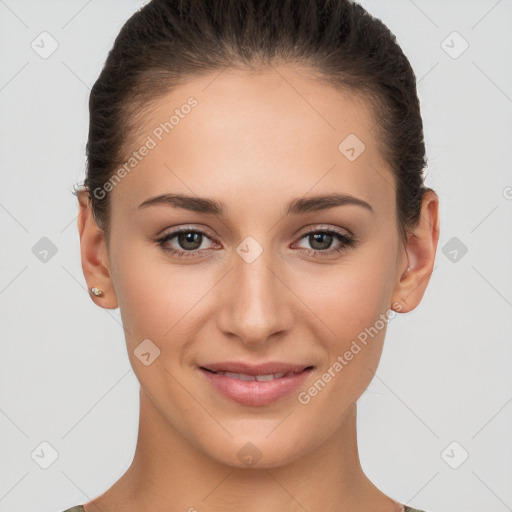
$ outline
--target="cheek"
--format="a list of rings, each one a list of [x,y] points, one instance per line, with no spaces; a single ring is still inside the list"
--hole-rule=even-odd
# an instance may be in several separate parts
[[[334,347],[344,340],[356,338],[358,334],[366,328],[372,326],[380,316],[390,308],[393,287],[394,255],[381,253],[379,257],[372,258],[367,254],[362,253],[356,257],[347,259],[340,265],[308,277],[303,277],[295,282],[301,283],[298,294],[315,314],[319,323],[325,326],[322,331],[332,342]]]
[[[380,358],[390,310],[396,254],[390,249],[387,253],[384,247],[376,243],[369,245],[353,256],[347,256],[341,265],[333,267],[322,274],[300,280],[301,286],[297,293],[315,314],[310,317],[315,326],[316,339],[325,349],[326,358],[322,372],[331,368],[330,374],[324,377],[332,391],[349,403],[355,400],[364,390],[373,377]]]
[[[316,342],[324,349],[325,358],[314,379],[299,391],[297,398],[300,405],[296,417],[298,430],[294,434],[306,439],[314,435],[317,440],[328,438],[342,423],[347,413],[366,389],[373,378],[381,355],[387,323],[392,281],[389,277],[392,263],[392,255],[386,255],[381,252],[381,257],[374,259],[360,253],[357,261],[347,258],[344,263],[321,278],[310,279],[298,293],[316,314],[311,317],[310,329],[314,329]]]
[[[158,346],[165,333],[171,334],[174,327],[190,307],[186,298],[192,294],[193,300],[194,279],[183,281],[178,269],[177,273],[170,265],[165,265],[165,261],[159,253],[159,249],[151,247],[147,242],[132,240],[128,236],[112,242],[112,276],[126,333],[127,342],[131,350],[145,338],[153,339]]]

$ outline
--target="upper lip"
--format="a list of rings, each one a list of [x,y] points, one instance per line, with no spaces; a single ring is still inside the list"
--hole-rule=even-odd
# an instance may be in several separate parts
[[[280,373],[299,372],[313,365],[301,364],[295,364],[283,362],[269,362],[258,364],[250,364],[242,362],[220,362],[218,363],[210,363],[205,365],[201,365],[201,367],[215,372],[224,371],[254,376],[259,375],[266,375]]]

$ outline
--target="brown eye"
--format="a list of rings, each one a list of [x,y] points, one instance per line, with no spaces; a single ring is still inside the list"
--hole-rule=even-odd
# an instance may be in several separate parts
[[[197,250],[201,246],[202,238],[202,234],[197,232],[183,232],[175,236],[178,243],[181,248],[188,250]]]
[[[309,244],[311,248],[307,247],[298,247],[307,253],[306,254],[318,257],[330,256],[337,253],[340,253],[356,245],[356,241],[354,237],[343,232],[331,229],[318,229],[304,234],[300,240],[305,240]],[[332,248],[333,243],[337,243],[337,247]]]
[[[185,257],[193,257],[207,249],[207,247],[202,247],[204,240],[211,240],[209,236],[205,233],[203,231],[189,228],[183,228],[174,231],[157,240],[156,241],[163,250],[176,257],[182,258]]]
[[[308,240],[311,246],[315,250],[324,250],[329,249],[335,237],[331,234],[326,232],[315,232],[317,233],[310,234]]]

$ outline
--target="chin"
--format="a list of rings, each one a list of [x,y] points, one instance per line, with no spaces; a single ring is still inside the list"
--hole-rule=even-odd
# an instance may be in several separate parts
[[[262,429],[253,436],[243,435],[227,439],[218,440],[214,446],[206,446],[202,443],[202,450],[211,458],[220,464],[241,469],[264,469],[275,468],[289,464],[300,458],[303,453],[307,451],[303,445],[303,439],[297,439],[291,436],[284,430],[279,435],[274,432],[268,437],[267,429]]]

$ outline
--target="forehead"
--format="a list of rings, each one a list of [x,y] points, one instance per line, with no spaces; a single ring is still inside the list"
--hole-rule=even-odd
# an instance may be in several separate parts
[[[126,175],[122,184],[112,191],[126,204],[137,205],[151,194],[174,191],[221,198],[227,204],[226,194],[264,197],[279,192],[283,202],[309,192],[329,192],[333,190],[363,196],[365,200],[389,203],[394,200],[393,179],[377,147],[377,131],[369,104],[359,95],[339,91],[319,81],[309,72],[294,66],[278,66],[255,72],[227,70],[191,79],[155,101],[138,118],[136,141],[130,148],[129,153],[140,150],[145,145],[150,147]]]

